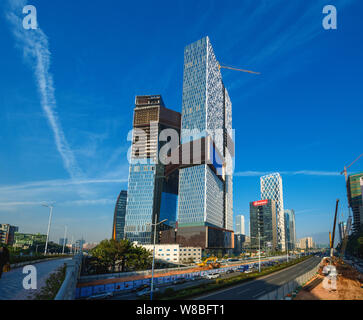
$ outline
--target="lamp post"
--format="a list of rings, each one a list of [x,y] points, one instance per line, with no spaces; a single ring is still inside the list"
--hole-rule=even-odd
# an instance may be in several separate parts
[[[65,226],[65,232],[63,241],[63,245],[62,254],[64,254],[65,246],[66,238],[67,230],[67,226]]]
[[[254,238],[256,239],[258,238],[259,244],[259,250],[258,248],[259,254],[259,272],[261,272],[261,250],[260,239],[261,239],[260,235],[260,231],[258,228],[258,237],[254,237],[251,236],[250,238]]]
[[[51,204],[42,204],[42,206],[47,207],[50,209],[48,225],[47,234],[46,242],[45,247],[44,255],[48,254],[47,253],[47,251],[49,236],[50,228],[52,215],[53,207],[54,203],[49,203]]]
[[[152,300],[153,292],[153,288],[154,270],[155,255],[155,251],[156,233],[156,226],[168,220],[169,219],[165,219],[157,223],[156,222],[157,217],[155,214],[155,223],[148,223],[147,225],[155,226],[154,227],[154,232],[153,249],[153,253],[152,270],[151,287],[150,296],[150,300]]]

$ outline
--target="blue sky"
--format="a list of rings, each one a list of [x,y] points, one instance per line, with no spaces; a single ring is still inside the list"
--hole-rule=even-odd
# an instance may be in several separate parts
[[[347,206],[344,179],[338,172],[362,152],[362,134],[363,99],[361,94],[363,67],[362,55],[363,43],[361,18],[363,3],[354,0],[232,1],[151,1],[128,2],[110,1],[14,0],[1,2],[0,7],[0,163],[0,222],[19,226],[21,232],[46,232],[48,212],[40,203],[49,200],[56,201],[50,239],[57,240],[63,235],[64,225],[68,225],[69,237],[98,241],[111,236],[114,205],[119,191],[127,188],[128,164],[126,155],[129,147],[126,134],[131,130],[134,98],[137,94],[162,94],[167,107],[181,112],[183,57],[184,46],[208,35],[220,63],[262,72],[259,76],[222,69],[222,75],[233,105],[233,124],[236,134],[236,162],[234,184],[234,212],[249,217],[249,202],[259,199],[259,177],[267,172],[282,172],[285,208],[295,209],[298,237],[313,235],[318,241],[326,243],[332,224],[336,198],[340,198],[342,214],[347,218]],[[25,2],[37,8],[40,31],[22,30],[15,14],[22,18],[21,8]],[[24,47],[29,39],[43,41],[42,62],[50,61],[49,69],[43,69],[48,78],[42,79],[31,52],[24,56]],[[338,30],[323,30],[323,7],[328,4],[336,5],[338,15]],[[351,167],[352,172],[363,171],[363,160]],[[39,85],[43,80],[48,84],[43,93]],[[49,101],[44,104],[44,93]]]

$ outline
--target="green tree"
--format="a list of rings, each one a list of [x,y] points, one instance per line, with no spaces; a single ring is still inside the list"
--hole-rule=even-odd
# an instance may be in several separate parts
[[[122,272],[133,270],[140,270],[145,269],[151,266],[152,256],[151,252],[142,247],[133,245],[129,240],[122,240],[118,241],[113,239],[105,239],[97,246],[90,251],[91,257],[92,255],[91,263],[95,268],[97,273],[110,271],[114,273],[116,269]]]

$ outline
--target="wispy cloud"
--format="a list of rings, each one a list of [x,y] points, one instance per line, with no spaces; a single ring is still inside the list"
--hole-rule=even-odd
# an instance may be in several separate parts
[[[278,171],[281,175],[295,175],[314,176],[340,176],[340,172],[328,171],[323,171],[305,170],[302,170],[298,171]],[[234,175],[235,177],[244,176],[261,176],[272,173],[277,171],[239,171],[240,172],[235,172]]]
[[[61,180],[63,179],[55,180],[50,180],[38,181],[20,184],[4,186],[0,186],[0,191],[2,192],[16,190],[20,191],[20,190],[24,189],[39,188],[43,188],[62,187],[74,185],[81,185],[102,184],[106,184],[123,183],[127,182],[127,178],[121,179],[91,179],[69,180]]]
[[[40,96],[42,109],[46,116],[53,133],[56,147],[63,161],[63,164],[72,179],[78,179],[84,176],[78,165],[73,152],[66,138],[57,113],[57,105],[55,97],[55,89],[52,75],[50,71],[50,60],[51,54],[49,49],[48,38],[39,26],[34,30],[24,30],[22,22],[23,17],[21,16],[23,7],[27,4],[27,0],[18,0],[14,1],[9,0],[9,4],[10,10],[6,16],[10,24],[18,46],[23,52],[25,58],[28,63],[33,69]]]

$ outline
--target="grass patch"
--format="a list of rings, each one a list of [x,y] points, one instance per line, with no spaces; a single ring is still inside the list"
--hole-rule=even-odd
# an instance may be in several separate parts
[[[55,272],[50,274],[46,281],[45,285],[40,289],[38,293],[36,293],[29,297],[33,300],[54,300],[65,278],[67,265],[65,263],[64,265],[58,268]]]

